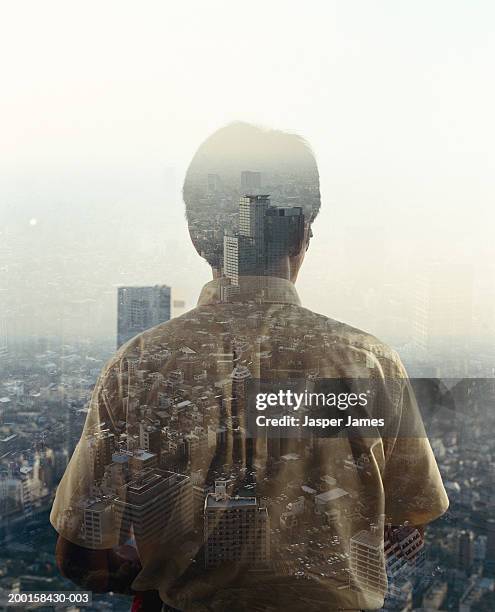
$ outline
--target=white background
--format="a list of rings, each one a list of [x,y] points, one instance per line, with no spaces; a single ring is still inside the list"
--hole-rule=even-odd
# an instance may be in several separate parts
[[[2,2],[0,20],[0,247],[3,289],[11,334],[78,333],[78,321],[63,321],[60,302],[98,301],[98,314],[83,332],[112,335],[115,315],[115,284],[167,283],[192,307],[208,270],[191,248],[184,221],[180,191],[185,168],[199,143],[219,126],[237,119],[301,133],[314,149],[320,169],[323,207],[314,229],[315,236],[298,285],[306,306],[383,334],[387,326],[369,313],[386,283],[414,277],[426,261],[464,263],[472,268],[486,325],[492,325],[493,245],[495,174],[494,3],[477,0],[296,2],[288,1],[101,2]]]

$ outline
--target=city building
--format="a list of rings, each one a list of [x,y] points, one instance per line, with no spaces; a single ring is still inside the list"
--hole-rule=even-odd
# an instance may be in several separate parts
[[[84,509],[83,530],[82,536],[89,548],[105,546],[105,538],[112,534],[114,529],[113,520],[113,513],[112,504],[104,500],[96,498],[97,499],[90,499]]]
[[[241,235],[224,235],[224,275],[231,280],[231,286],[238,286],[239,282],[239,276],[244,275],[255,275],[257,263],[256,250],[257,249],[253,238]]]
[[[171,315],[171,288],[165,285],[157,285],[149,287],[118,287],[118,317],[117,340],[117,348],[138,334],[152,327],[169,320]]]
[[[164,542],[173,538],[178,538],[189,532],[193,526],[193,502],[191,481],[188,476],[154,468],[141,471],[138,476],[122,487],[115,501],[116,518],[122,534],[128,534],[132,525],[137,542],[145,542],[154,539]]]
[[[154,453],[138,448],[132,452],[129,457],[129,466],[130,470],[134,473],[142,471],[147,469],[156,467],[158,462],[158,456]]]
[[[468,573],[470,572],[474,559],[474,533],[469,530],[462,530],[458,536],[458,549],[457,554],[458,568]]]
[[[259,251],[264,242],[264,230],[266,213],[270,205],[269,195],[245,195],[240,198],[239,211],[239,235],[254,239]]]
[[[160,429],[156,426],[141,422],[139,425],[139,444],[141,449],[153,454],[159,455],[161,450],[161,446]]]
[[[409,577],[420,572],[424,565],[425,561],[425,553],[424,540],[417,528],[413,529],[407,527],[396,529],[386,540],[384,546],[387,574],[390,580],[401,578]]]
[[[288,271],[282,268],[287,265],[286,256],[292,252],[297,252],[297,247],[302,239],[304,230],[304,218],[302,207],[282,207],[270,206],[270,200],[268,195],[245,195],[240,198],[239,207],[239,233],[228,232],[224,235],[223,246],[223,275],[230,279],[231,287],[226,290],[236,293],[234,288],[239,285],[239,277],[245,275],[278,276],[285,277]]]
[[[315,496],[315,510],[317,514],[323,514],[334,509],[335,504],[337,500],[341,500],[342,497],[348,496],[348,492],[338,487],[336,487],[328,490]]]
[[[375,528],[368,531],[362,530],[352,537],[350,541],[350,585],[353,590],[363,590],[369,593],[379,596],[386,593],[387,587],[387,579],[384,562],[384,545],[383,534]]]
[[[215,492],[207,494],[205,501],[204,514],[205,566],[210,567],[232,562],[250,565],[259,565],[267,562],[270,557],[270,537],[268,512],[266,507],[261,507],[256,497],[248,497],[230,496],[226,491],[226,487],[220,483],[215,483]]]
[[[265,256],[265,267],[267,275],[285,277],[287,271],[280,267],[287,261],[283,258],[288,254],[298,252],[298,246],[303,238],[304,224],[304,217],[301,207],[281,208],[283,207],[270,207],[265,211],[264,228],[264,236],[265,244],[264,248]]]
[[[112,462],[112,455],[115,450],[115,435],[107,431],[101,431],[94,435],[87,436],[87,443],[90,453],[91,460],[94,467],[94,478],[99,481],[103,476],[106,466]]]

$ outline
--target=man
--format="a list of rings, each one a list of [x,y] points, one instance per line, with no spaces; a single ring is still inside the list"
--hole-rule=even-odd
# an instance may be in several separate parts
[[[312,236],[312,226],[320,206],[319,179],[315,160],[305,141],[294,135],[261,129],[245,124],[233,124],[216,132],[202,144],[191,163],[183,186],[186,212],[192,243],[213,269],[213,280],[204,286],[196,308],[129,341],[107,365],[95,388],[83,434],[58,490],[50,520],[59,533],[58,558],[61,571],[77,583],[96,591],[138,592],[142,608],[151,611],[153,597],[176,609],[228,611],[279,610],[283,612],[380,609],[387,589],[385,548],[413,566],[423,547],[422,526],[443,514],[449,503],[403,367],[394,351],[368,334],[303,308],[294,285]],[[404,541],[417,552],[406,557],[401,552]]]

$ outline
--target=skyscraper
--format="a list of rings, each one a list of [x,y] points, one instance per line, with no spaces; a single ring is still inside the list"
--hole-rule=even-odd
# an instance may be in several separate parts
[[[118,287],[118,316],[117,347],[119,347],[137,334],[166,321],[170,320],[171,308],[171,288],[165,285],[157,285],[150,287]]]
[[[232,285],[237,286],[240,275],[255,275],[257,262],[255,241],[251,238],[243,235],[236,236],[224,235],[224,273],[226,277],[230,279]]]
[[[265,267],[267,275],[284,277],[286,271],[280,268],[284,261],[284,256],[297,251],[302,239],[304,228],[304,218],[301,207],[269,207],[265,213],[264,227],[265,253]]]
[[[304,217],[302,207],[282,207],[270,206],[270,200],[268,195],[245,195],[240,198],[239,209],[239,234],[229,233],[224,234],[224,246],[223,261],[224,275],[231,280],[232,287],[237,287],[240,276],[247,275],[285,277],[287,272],[283,267],[288,265],[286,256],[298,250],[303,236],[304,228]]]
[[[264,220],[266,212],[270,205],[269,195],[245,195],[240,198],[239,213],[239,234],[254,239],[257,245],[263,244],[264,240]]]

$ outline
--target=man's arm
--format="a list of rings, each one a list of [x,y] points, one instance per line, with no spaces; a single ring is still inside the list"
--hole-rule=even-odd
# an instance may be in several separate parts
[[[56,548],[56,561],[61,574],[79,586],[97,593],[101,593],[110,591],[125,594],[133,594],[131,584],[141,569],[141,565],[136,551],[132,546],[124,545],[111,549],[95,550],[82,547],[72,543],[59,535]]]

